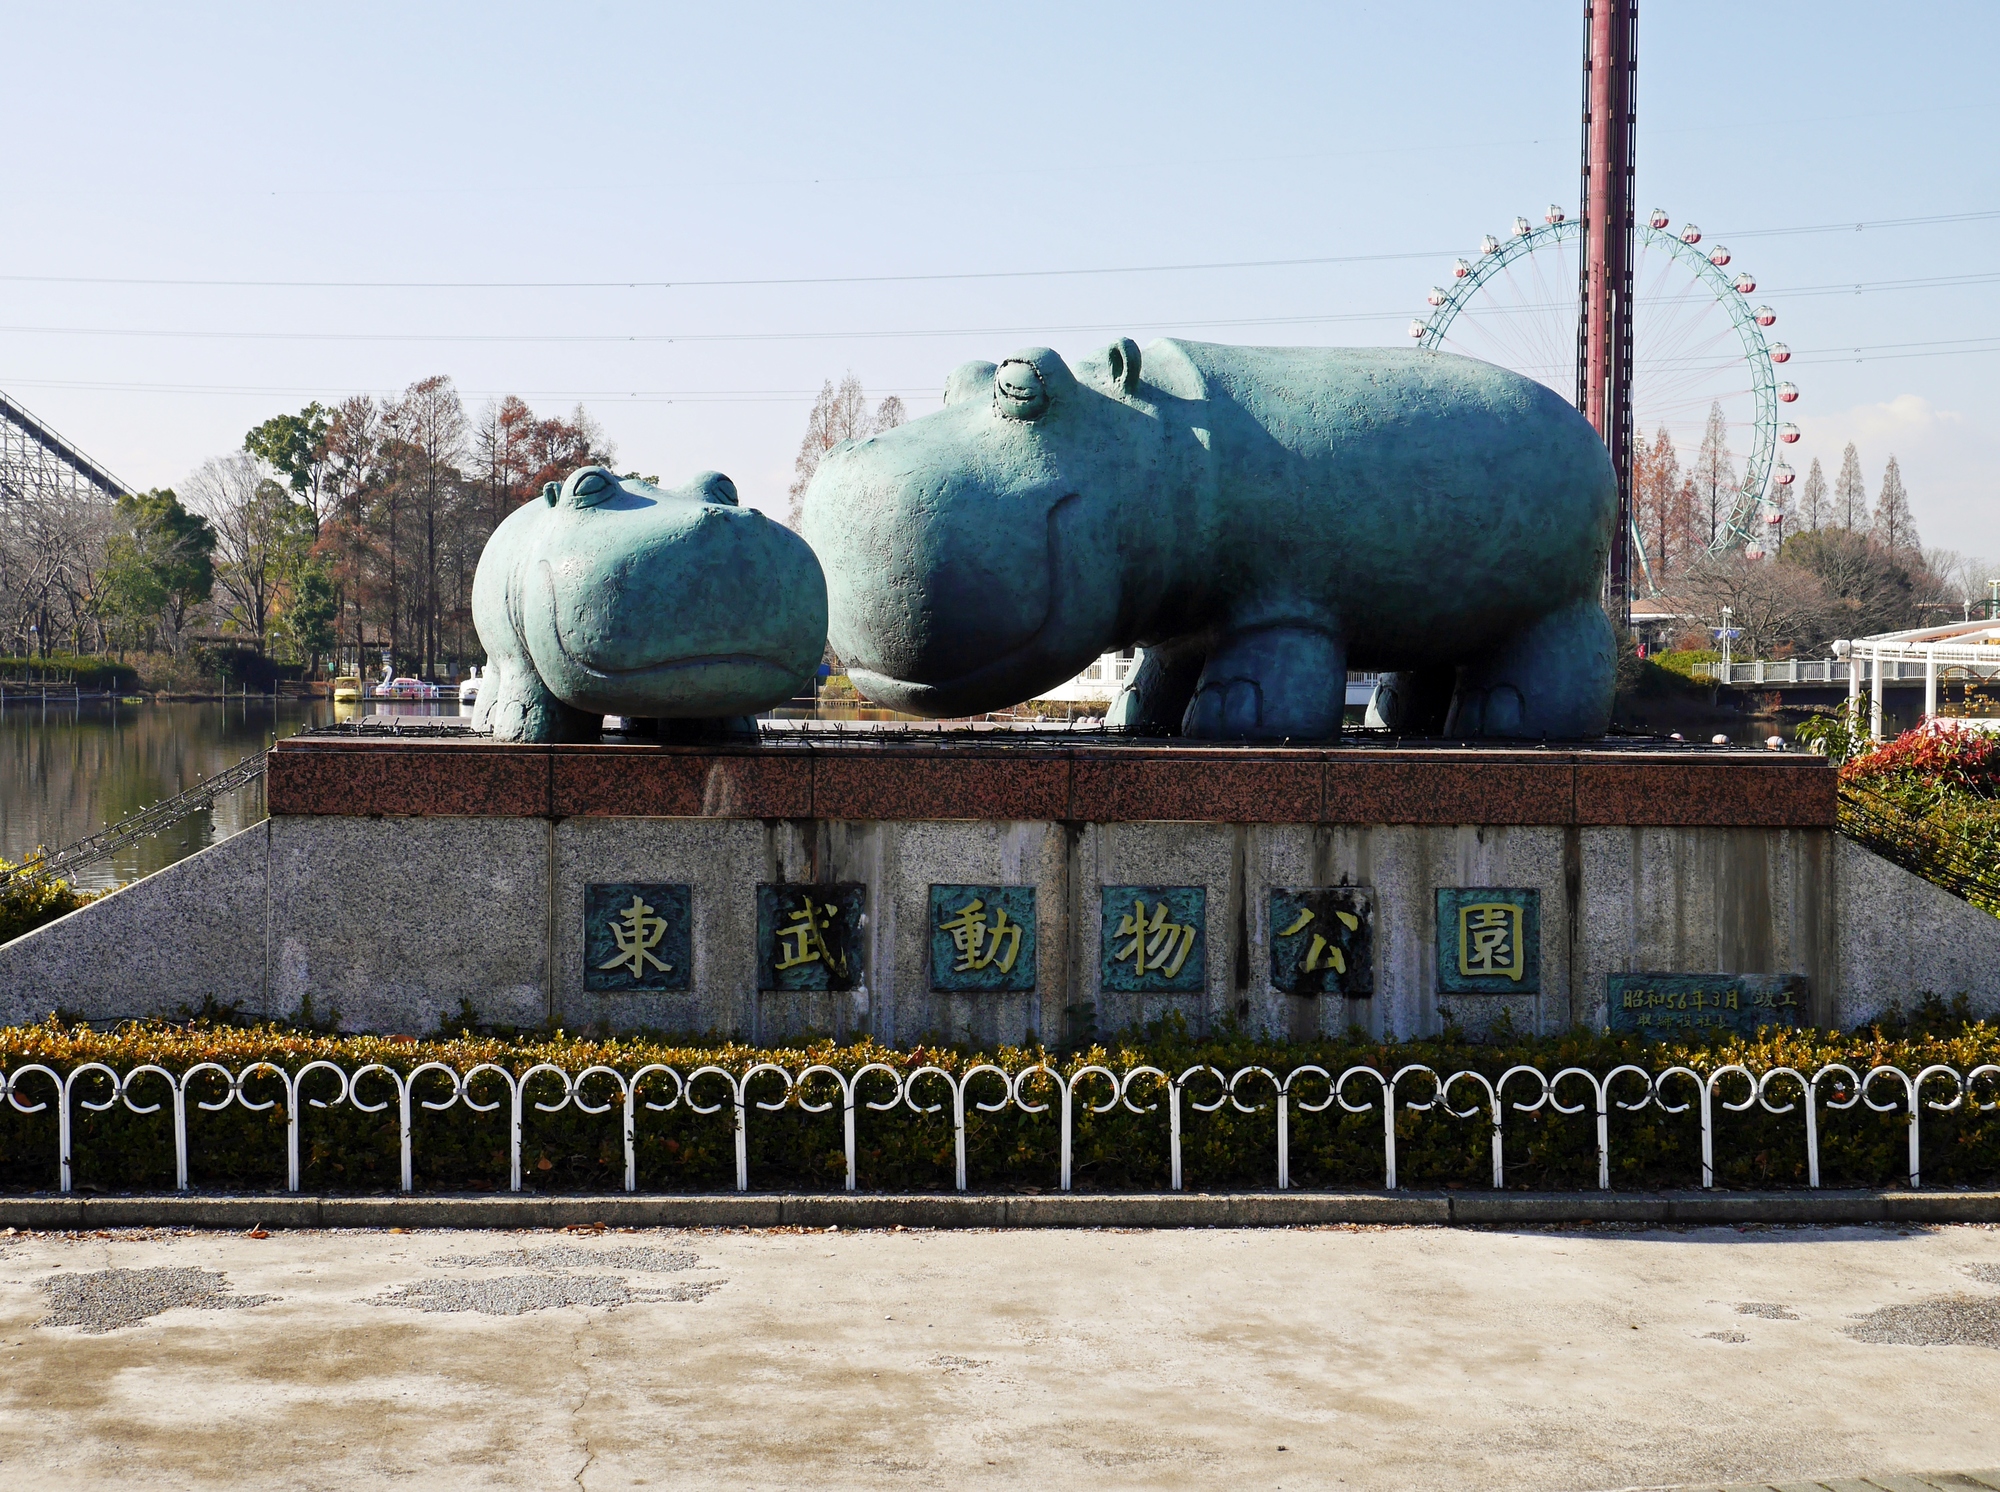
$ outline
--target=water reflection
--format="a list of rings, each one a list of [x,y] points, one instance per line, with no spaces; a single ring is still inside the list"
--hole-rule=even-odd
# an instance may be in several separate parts
[[[0,856],[15,861],[39,845],[57,849],[151,804],[182,791],[280,738],[332,718],[326,701],[276,700],[254,697],[226,702],[25,706],[10,696],[0,717]],[[102,889],[147,875],[261,820],[266,815],[262,779],[183,819],[156,837],[120,848],[114,855],[79,870],[75,879],[83,888]]]

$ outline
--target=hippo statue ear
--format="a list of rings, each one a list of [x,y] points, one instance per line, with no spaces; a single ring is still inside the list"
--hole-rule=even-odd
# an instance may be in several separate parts
[[[727,475],[716,471],[708,471],[697,476],[692,484],[706,502],[733,507],[739,506],[738,494],[734,483]]]
[[[1130,394],[1135,390],[1140,380],[1141,354],[1136,342],[1129,338],[1121,338],[1106,351],[1112,377],[1123,392]]]
[[[947,406],[987,394],[997,367],[990,361],[974,360],[961,365],[948,376],[944,388],[943,403]]]
[[[542,499],[548,506],[553,506],[559,501],[561,493],[561,484],[553,481],[545,482],[541,495]]]

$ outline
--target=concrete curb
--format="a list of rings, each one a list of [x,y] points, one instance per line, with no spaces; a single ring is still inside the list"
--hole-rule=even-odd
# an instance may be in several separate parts
[[[1504,1193],[1413,1192],[1340,1194],[1311,1192],[997,1195],[991,1194],[735,1194],[563,1196],[507,1195],[432,1195],[357,1197],[181,1195],[121,1197],[0,1197],[0,1226],[34,1230],[90,1230],[116,1227],[271,1228],[539,1228],[596,1224],[639,1227],[1050,1228],[1076,1227],[1233,1228],[1349,1223],[1496,1226],[1591,1222],[1701,1224],[1791,1224],[2000,1222],[2000,1192],[1823,1191],[1819,1192]]]

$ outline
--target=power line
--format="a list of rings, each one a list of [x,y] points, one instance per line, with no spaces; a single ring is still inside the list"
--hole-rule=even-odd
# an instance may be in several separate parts
[[[334,281],[312,280],[201,279],[153,277],[102,277],[0,274],[0,282],[212,288],[373,289],[677,289],[787,287],[1097,276],[1292,267],[1395,261],[1446,257],[1458,251],[1443,249],[1366,255],[1326,256],[1152,265],[867,275],[713,279],[574,281]]]
[[[21,324],[0,326],[0,333],[157,339],[394,343],[542,344],[647,344],[896,339],[1120,332],[1166,328],[1222,328],[1404,321],[1407,310],[1232,318],[1136,320],[1088,324],[882,329],[859,331],[815,331],[678,333],[471,333],[246,331],[207,329],[118,328]],[[1784,299],[1961,287],[2000,283],[2000,272],[1975,272],[1946,276],[1765,288],[1762,293]],[[1515,315],[1573,309],[1573,301],[1523,302],[1482,311],[1482,315]],[[1641,296],[1641,305],[1656,298]]]
[[[487,390],[467,389],[459,391],[468,398],[501,398],[509,394],[534,399],[593,399],[675,403],[738,403],[806,401],[817,397],[819,389],[719,390],[539,389],[515,388]],[[39,388],[99,392],[158,393],[217,395],[333,397],[325,386],[216,385],[33,379],[0,376],[0,384],[15,388]],[[1794,349],[1794,359],[1818,362],[1890,360],[1916,357],[1951,356],[2000,351],[2000,334],[1981,337]],[[880,389],[904,397],[925,397],[939,392],[934,386]],[[402,390],[388,387],[355,387],[340,393],[396,396]],[[1699,369],[1710,364],[1690,358],[1685,366]]]
[[[1138,265],[829,276],[799,276],[698,279],[630,279],[553,281],[353,280],[309,280],[0,274],[0,283],[59,284],[199,288],[391,290],[571,290],[767,288],[1106,276],[1303,267],[1449,258],[1462,250],[1444,249],[1388,253]],[[1774,228],[1729,230],[1728,236],[1740,239],[1935,225],[2000,219],[2000,209]]]

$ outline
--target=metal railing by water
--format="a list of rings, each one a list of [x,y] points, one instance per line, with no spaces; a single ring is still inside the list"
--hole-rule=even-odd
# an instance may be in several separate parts
[[[349,1071],[323,1058],[292,1070],[261,1060],[233,1072],[219,1062],[198,1062],[179,1075],[152,1063],[120,1073],[102,1062],[85,1062],[64,1073],[38,1062],[0,1072],[0,1096],[23,1115],[55,1110],[56,1180],[62,1194],[72,1191],[74,1123],[79,1109],[101,1113],[121,1103],[135,1115],[170,1113],[177,1190],[189,1189],[189,1099],[200,1111],[285,1109],[288,1190],[300,1191],[302,1122],[309,1112],[347,1104],[361,1113],[398,1113],[401,1190],[414,1191],[413,1110],[507,1111],[511,1191],[523,1190],[523,1136],[528,1104],[541,1113],[620,1114],[626,1192],[638,1191],[638,1128],[643,1112],[732,1113],[736,1190],[750,1190],[748,1133],[751,1111],[842,1112],[846,1191],[857,1189],[857,1112],[951,1113],[957,1191],[968,1191],[967,1126],[979,1113],[1051,1114],[1058,1127],[1060,1188],[1072,1189],[1075,1127],[1079,1112],[1153,1114],[1167,1105],[1170,1188],[1182,1191],[1185,1114],[1273,1112],[1274,1177],[1278,1190],[1291,1189],[1291,1114],[1382,1112],[1383,1188],[1398,1189],[1398,1113],[1431,1111],[1490,1127],[1491,1186],[1505,1186],[1504,1127],[1509,1112],[1594,1116],[1599,1190],[1611,1189],[1611,1112],[1695,1113],[1700,1127],[1700,1186],[1715,1187],[1717,1111],[1799,1115],[1810,1187],[1820,1188],[1820,1113],[1856,1108],[1906,1115],[1908,1185],[1920,1188],[1922,1112],[1991,1112],[2000,1107],[2000,1064],[1981,1064],[1966,1072],[1938,1063],[1912,1074],[1898,1067],[1827,1064],[1811,1074],[1783,1066],[1758,1073],[1733,1063],[1703,1074],[1681,1065],[1653,1073],[1627,1063],[1600,1075],[1573,1065],[1550,1074],[1529,1064],[1509,1067],[1496,1078],[1465,1069],[1445,1075],[1418,1063],[1390,1072],[1354,1065],[1338,1073],[1307,1063],[1281,1077],[1264,1066],[1244,1067],[1229,1076],[1202,1064],[1174,1074],[1146,1064],[1122,1072],[1090,1065],[1065,1076],[1043,1063],[1009,1071],[982,1063],[956,1075],[933,1065],[903,1075],[883,1062],[868,1062],[850,1074],[821,1063],[794,1072],[761,1062],[739,1072],[708,1064],[688,1072],[650,1063],[628,1074],[599,1064],[573,1074],[546,1062],[516,1074],[492,1062],[461,1071],[432,1060],[403,1073],[377,1062]],[[249,1091],[261,1079],[266,1097]]]
[[[121,847],[161,832],[177,821],[260,778],[266,770],[267,753],[260,750],[181,793],[154,804],[79,841],[52,852],[30,856],[0,878],[0,884],[33,885],[73,874],[76,870],[112,854]]]

